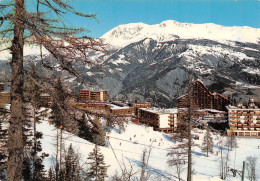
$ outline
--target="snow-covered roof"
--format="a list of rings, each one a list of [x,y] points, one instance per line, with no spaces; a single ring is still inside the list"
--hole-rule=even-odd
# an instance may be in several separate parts
[[[227,113],[225,111],[221,111],[214,109],[200,109],[195,111],[200,112],[207,112],[220,113]]]
[[[131,107],[127,106],[120,106],[113,104],[105,104],[111,107],[109,108],[113,110],[120,109],[128,109]]]
[[[179,99],[183,97],[187,96],[187,94],[185,94],[180,96],[176,99]]]
[[[140,110],[148,111],[149,112],[159,114],[173,114],[178,112],[178,109],[177,108],[165,109],[158,108],[154,107],[150,108],[140,108]]]
[[[47,93],[43,93],[39,95],[41,96],[46,97],[51,95]]]
[[[121,107],[117,106],[113,106],[113,107],[110,108],[114,110],[117,109],[128,109],[132,107],[127,106]]]

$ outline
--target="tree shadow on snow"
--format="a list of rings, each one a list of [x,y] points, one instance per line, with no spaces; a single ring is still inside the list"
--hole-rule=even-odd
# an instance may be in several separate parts
[[[214,145],[214,148],[218,148],[216,149],[221,150],[221,147],[216,145]],[[223,150],[228,151],[228,148],[224,147],[222,147]]]
[[[198,156],[202,156],[206,157],[206,155],[207,154],[203,153],[192,151],[192,153]]]
[[[163,134],[163,137],[167,140],[173,142],[172,136],[170,135]]]
[[[152,167],[148,165],[146,169],[147,169],[147,171],[152,173],[152,175],[154,175],[162,177],[168,180],[171,180],[172,176],[173,177],[177,179],[178,179],[178,177],[163,170],[157,169]],[[142,162],[138,160],[127,158],[129,161],[135,164],[139,167],[141,168],[142,166]]]

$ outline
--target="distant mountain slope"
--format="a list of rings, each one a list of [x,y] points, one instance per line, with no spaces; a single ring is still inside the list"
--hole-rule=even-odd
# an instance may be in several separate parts
[[[151,100],[161,106],[167,107],[176,105],[174,101],[179,96],[185,93],[185,89],[187,86],[188,78],[201,79],[208,85],[211,90],[221,93],[225,93],[229,95],[242,93],[236,97],[238,98],[247,93],[240,90],[242,84],[246,84],[256,86],[260,86],[260,49],[258,44],[249,43],[233,42],[233,45],[221,43],[216,41],[203,39],[176,39],[172,41],[166,41],[160,42],[150,38],[146,38],[140,41],[132,43],[111,53],[105,58],[104,65],[106,68],[102,71],[95,69],[90,69],[91,74],[87,76],[94,78],[101,88],[108,89],[112,97],[122,97],[129,99]]]
[[[212,24],[204,24],[198,25],[178,22],[170,20],[156,25],[147,25],[142,23],[138,23],[123,25],[116,27],[101,37],[105,43],[110,44],[106,53],[90,52],[89,59],[102,64],[102,67],[90,67],[81,63],[75,64],[81,74],[82,78],[89,85],[79,86],[80,79],[72,78],[63,72],[63,76],[67,83],[72,89],[76,89],[92,87],[108,90],[109,96],[114,99],[141,100],[151,101],[156,105],[166,107],[176,106],[176,98],[184,94],[188,83],[189,79],[201,79],[209,89],[228,96],[232,96],[239,101],[244,101],[249,96],[256,99],[260,102],[260,46],[259,42],[260,34],[260,29],[245,27],[228,27]],[[37,56],[33,54],[26,58],[27,62],[38,60]],[[38,61],[38,68],[42,67]],[[55,74],[62,73],[58,70]],[[48,55],[44,56],[48,59]]]

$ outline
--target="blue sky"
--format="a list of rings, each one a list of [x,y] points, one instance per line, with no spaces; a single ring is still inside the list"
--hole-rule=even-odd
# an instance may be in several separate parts
[[[99,37],[111,29],[121,24],[140,22],[148,24],[157,24],[163,21],[172,19],[181,22],[195,23],[199,24],[204,23],[213,23],[228,26],[248,26],[258,28],[260,28],[260,0],[75,0],[70,2],[72,2],[75,8],[82,12],[89,13],[96,13],[99,23],[93,20],[90,20],[79,18],[72,16],[67,17],[71,22],[77,26],[83,26],[92,31],[88,35],[95,37]]]

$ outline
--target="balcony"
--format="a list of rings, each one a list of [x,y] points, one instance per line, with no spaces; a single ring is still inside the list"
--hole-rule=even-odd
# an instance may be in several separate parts
[[[237,123],[239,121],[237,120],[230,120],[231,123]]]
[[[230,116],[230,118],[237,118],[237,116]]]

